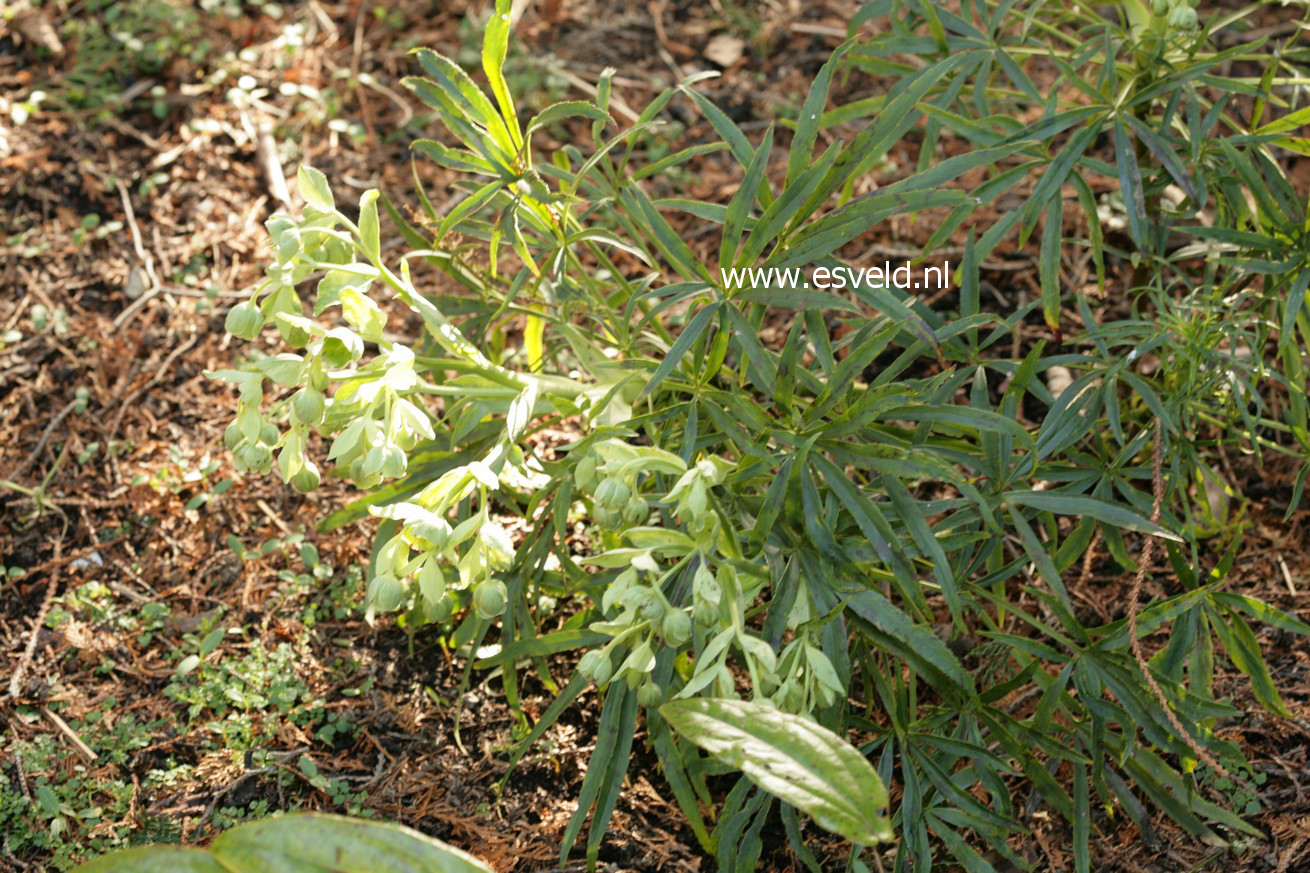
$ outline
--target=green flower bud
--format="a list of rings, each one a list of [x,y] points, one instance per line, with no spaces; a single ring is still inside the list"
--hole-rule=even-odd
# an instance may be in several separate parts
[[[595,483],[597,462],[594,456],[587,455],[580,460],[574,469],[574,479],[578,488],[585,492]]]
[[[369,584],[367,595],[368,601],[382,612],[392,612],[400,606],[404,596],[404,587],[398,578],[389,573],[382,573],[375,577]]]
[[[228,451],[235,451],[239,445],[243,442],[244,438],[238,425],[234,422],[225,429],[224,436],[224,444]]]
[[[601,649],[594,649],[585,653],[580,660],[577,667],[578,673],[588,678],[594,678],[597,670],[600,666],[602,661],[608,662],[608,657]]]
[[[301,246],[301,240],[299,231],[293,227],[283,229],[274,238],[274,244],[276,256],[279,262],[286,262],[300,252]]]
[[[348,473],[350,479],[357,482],[363,479],[366,475],[364,471],[364,460],[363,456],[358,456],[348,462]],[[338,463],[343,463],[339,459]]]
[[[1184,4],[1181,3],[1174,7],[1168,18],[1168,23],[1171,28],[1179,30],[1190,30],[1196,27],[1197,20],[1197,16],[1194,10]]]
[[[655,592],[648,589],[640,593],[634,602],[643,618],[654,623],[660,622],[664,618],[665,607],[661,597]]]
[[[228,313],[225,320],[225,328],[227,332],[241,339],[253,341],[259,334],[264,322],[264,318],[257,305],[249,301],[245,301],[234,306]]]
[[[722,592],[721,586],[716,576],[708,567],[703,564],[697,569],[694,579],[693,585],[696,597],[713,605],[718,605]]]
[[[505,612],[508,596],[506,585],[501,580],[489,579],[480,584],[474,591],[474,607],[481,618],[489,620],[497,617]]]
[[[604,686],[609,682],[613,674],[613,666],[607,653],[601,652],[597,652],[601,657],[595,666],[590,676],[598,686]]]
[[[292,399],[292,412],[294,417],[298,422],[308,425],[316,425],[322,421],[325,411],[325,402],[322,392],[306,387],[297,392]]]
[[[493,570],[503,570],[508,569],[512,562],[515,554],[512,541],[508,533],[501,525],[488,522],[479,529],[478,536],[488,564]]]
[[[322,342],[322,357],[329,366],[336,368],[345,367],[362,356],[364,349],[362,339],[352,331],[344,328],[336,328],[329,332]]]
[[[596,501],[602,504],[607,508],[616,513],[621,512],[631,495],[630,489],[626,483],[617,477],[612,476],[603,480],[597,488],[595,494]]]
[[[247,443],[237,454],[237,460],[240,467],[245,471],[254,471],[266,474],[271,467],[273,455],[270,449],[265,445],[258,443]]]
[[[318,468],[312,461],[306,460],[301,468],[290,480],[293,487],[301,493],[307,493],[313,491],[320,485],[321,477]]]
[[[398,478],[404,474],[407,466],[407,459],[404,451],[397,444],[389,443],[382,447],[383,458],[381,468],[381,472],[384,478]]]
[[[278,442],[281,436],[280,432],[276,426],[270,423],[265,423],[261,429],[260,434],[260,442],[270,446],[275,446]]]
[[[693,608],[692,616],[696,624],[705,627],[715,627],[719,619],[719,612],[718,607],[703,600],[702,600],[697,602]]]
[[[621,519],[619,515],[609,510],[603,505],[597,505],[594,509],[593,514],[593,518],[597,526],[605,530],[612,530],[617,528]]]
[[[799,683],[793,682],[786,686],[782,696],[782,705],[785,710],[789,712],[797,713],[801,711],[804,705],[804,690]]]
[[[641,706],[645,708],[651,708],[658,707],[663,700],[663,691],[659,686],[652,682],[648,681],[638,689],[638,701]]]
[[[708,506],[708,494],[705,486],[702,482],[698,481],[693,484],[684,504],[688,515],[695,520],[703,517]]]
[[[296,227],[296,222],[291,217],[284,213],[279,212],[274,214],[264,222],[265,227],[269,234],[275,241],[284,233],[288,230]]]
[[[663,621],[662,628],[663,637],[669,645],[677,647],[681,646],[690,640],[692,631],[692,622],[687,613],[679,609],[673,609],[668,612]]]
[[[428,620],[435,623],[444,623],[449,621],[454,611],[454,600],[450,593],[446,593],[434,603],[425,602],[425,610]]]
[[[636,525],[647,519],[649,512],[646,501],[641,497],[634,495],[628,501],[625,505],[623,511],[623,520],[628,525]]]
[[[1170,6],[1169,0],[1152,0],[1151,5],[1152,14],[1158,17],[1162,17],[1168,14]]]

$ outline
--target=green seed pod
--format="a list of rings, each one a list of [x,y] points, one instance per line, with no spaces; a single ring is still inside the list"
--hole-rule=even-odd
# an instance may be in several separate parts
[[[321,477],[317,466],[311,461],[306,460],[301,468],[291,479],[292,486],[301,493],[307,493],[313,491],[320,485]]]
[[[243,442],[244,437],[240,429],[237,424],[234,422],[225,429],[224,436],[224,444],[228,451],[235,451],[239,445]]]
[[[638,701],[641,706],[645,708],[653,708],[659,706],[663,699],[663,693],[661,688],[653,682],[648,681],[638,689]]]
[[[682,646],[690,640],[692,631],[692,621],[684,610],[674,609],[668,612],[663,621],[662,628],[663,637],[669,645],[676,647]]]
[[[505,612],[508,596],[506,585],[501,580],[489,579],[480,584],[474,591],[474,605],[479,617],[488,620],[498,617]]]
[[[316,425],[322,421],[325,413],[325,400],[322,393],[307,386],[296,393],[292,401],[292,412],[295,419],[299,422],[311,426]]]
[[[225,320],[225,328],[227,332],[241,339],[253,341],[259,334],[264,322],[264,318],[257,305],[249,301],[245,301],[234,306],[228,313]]]
[[[278,442],[281,436],[280,432],[276,426],[270,423],[265,423],[260,430],[260,442],[270,446],[275,446]]]
[[[595,483],[597,462],[594,456],[586,455],[577,464],[574,471],[574,480],[578,488],[585,492]]]

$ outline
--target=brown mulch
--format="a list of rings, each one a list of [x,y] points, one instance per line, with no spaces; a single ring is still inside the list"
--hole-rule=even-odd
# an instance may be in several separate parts
[[[306,749],[322,772],[365,792],[363,808],[471,850],[500,871],[552,871],[595,737],[596,697],[588,691],[498,790],[508,752],[526,731],[504,700],[499,679],[475,674],[466,693],[458,693],[465,663],[430,632],[410,637],[389,618],[366,624],[344,570],[368,558],[372,527],[364,522],[319,536],[314,524],[353,496],[336,480],[303,497],[275,480],[235,475],[221,444],[235,395],[202,372],[232,365],[248,352],[222,333],[223,313],[259,280],[265,253],[263,221],[279,207],[260,156],[260,131],[271,129],[281,167],[307,161],[325,170],[343,193],[381,186],[400,202],[413,204],[406,142],[429,129],[386,89],[412,70],[407,49],[426,44],[457,57],[477,48],[476,3],[402,3],[378,17],[367,3],[287,4],[282,21],[259,16],[206,20],[207,35],[232,57],[222,84],[193,67],[170,68],[164,115],[140,101],[110,116],[47,112],[0,130],[0,201],[7,225],[0,256],[0,331],[22,336],[0,344],[0,478],[33,493],[0,487],[0,565],[24,571],[0,587],[0,695],[8,692],[6,745],[50,733],[75,763],[76,741],[40,713],[44,707],[75,724],[113,699],[154,725],[149,744],[113,767],[112,778],[142,784],[157,767],[186,764],[187,779],[133,795],[134,817],[170,817],[191,837],[207,837],[216,808],[342,808],[327,791],[284,776]],[[518,72],[535,101],[585,98],[604,66],[616,66],[615,93],[637,111],[668,82],[713,64],[704,53],[717,36],[716,58],[737,58],[703,89],[754,137],[781,107],[795,106],[842,33],[855,2],[703,4],[680,0],[635,4],[542,0],[519,26]],[[328,742],[290,720],[271,719],[258,748],[275,756],[267,766],[217,753],[212,729],[187,723],[186,707],[165,694],[186,637],[216,609],[234,629],[212,657],[217,661],[285,643],[298,646],[297,674],[327,711],[354,724],[348,738]],[[1310,723],[1310,647],[1305,639],[1264,628],[1259,640],[1295,720],[1265,715],[1240,675],[1222,674],[1218,689],[1249,714],[1224,730],[1268,777],[1254,822],[1270,836],[1239,859],[1245,870],[1310,869],[1310,804],[1303,783]],[[1304,509],[1282,524],[1292,471],[1231,460],[1248,503],[1249,530],[1231,584],[1297,614],[1310,588]],[[699,850],[639,736],[636,760],[600,856],[610,870],[712,870],[716,865]],[[1145,843],[1126,821],[1100,818],[1096,851],[1104,870],[1197,870],[1216,855],[1155,815],[1153,840]],[[167,603],[172,616],[149,643],[117,620],[75,615],[52,628],[46,619],[92,582],[108,587],[120,611]],[[10,103],[59,73],[61,61],[40,58],[10,35],[0,35],[0,94]],[[1129,578],[1106,559],[1095,561],[1080,601],[1103,620],[1119,619]],[[1064,824],[1039,812],[1022,853],[1047,870],[1071,867]],[[998,250],[992,280],[1011,304],[1036,291],[1028,252]],[[717,157],[697,166],[681,196],[726,200],[739,177]],[[866,243],[871,254],[923,244],[934,225],[922,218],[891,221]],[[300,534],[335,569],[332,578],[296,588]],[[769,834],[763,869],[798,869],[780,834]],[[524,711],[537,718],[553,695],[532,678],[522,688]],[[430,196],[440,207],[451,180],[437,168],[418,165]],[[16,785],[39,777],[6,752],[0,770]],[[13,856],[3,849],[0,869],[42,869],[46,858]],[[892,152],[887,172],[915,165],[913,142]],[[697,115],[674,104],[690,138],[707,133]],[[234,101],[227,91],[241,75],[257,85]],[[288,50],[286,25],[303,27],[303,45]],[[816,834],[821,857],[838,859],[835,842]],[[869,83],[857,77],[842,86],[849,97]],[[689,239],[710,260],[711,239]],[[397,312],[391,329],[411,327]],[[362,71],[381,87],[357,84]]]

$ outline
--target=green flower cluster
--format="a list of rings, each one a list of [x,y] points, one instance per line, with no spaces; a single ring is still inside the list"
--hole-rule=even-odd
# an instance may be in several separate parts
[[[768,578],[755,565],[739,560],[740,532],[728,529],[732,515],[719,506],[713,492],[737,469],[734,463],[718,456],[703,457],[691,465],[661,449],[609,439],[575,450],[574,480],[580,490],[593,496],[593,518],[609,520],[630,546],[615,548],[587,559],[588,564],[620,570],[604,590],[600,605],[605,618],[590,625],[591,630],[609,637],[604,645],[583,655],[577,670],[600,686],[621,680],[636,691],[643,707],[663,704],[664,693],[652,677],[663,651],[678,653],[695,641],[697,657],[686,665],[687,681],[678,696],[737,696],[736,679],[727,661],[734,648],[749,672],[759,700],[790,712],[809,713],[816,707],[831,705],[844,690],[834,667],[821,650],[817,622],[808,609],[804,586],[785,625],[793,637],[781,654],[745,619],[749,605],[758,598]],[[622,516],[614,507],[620,500],[629,501],[658,474],[678,475],[665,494],[642,497],[642,518]],[[676,528],[638,526],[654,507],[666,507],[679,523]]]
[[[402,523],[400,530],[380,547],[376,555],[373,576],[368,585],[367,599],[370,610],[388,612],[398,609],[415,595],[428,621],[441,622],[448,620],[454,612],[456,600],[452,592],[471,592],[473,606],[480,618],[491,620],[504,613],[508,600],[507,586],[496,574],[509,568],[515,556],[513,544],[506,530],[483,513],[471,516],[453,528],[443,515],[417,503],[404,502],[376,508],[373,514]]]
[[[1195,7],[1199,4],[1199,0],[1151,0],[1150,6],[1152,14],[1158,18],[1165,19],[1169,28],[1180,31],[1193,31],[1198,27],[1199,21],[1197,12]]]
[[[602,530],[619,531],[645,522],[651,514],[650,504],[641,492],[643,476],[656,473],[683,474],[687,465],[677,456],[656,448],[632,446],[618,439],[608,439],[596,443],[579,454],[574,470],[574,482],[579,491],[593,498],[593,519]]]
[[[377,264],[356,261],[357,255],[370,253],[369,236],[377,231],[376,191],[361,197],[359,226],[353,226],[337,211],[320,175],[307,168],[302,175],[302,188],[308,201],[300,221],[281,213],[266,221],[275,260],[266,268],[266,279],[247,300],[231,308],[225,321],[228,332],[245,340],[256,340],[270,323],[288,346],[301,352],[281,354],[258,361],[250,371],[223,370],[207,375],[239,384],[241,393],[236,421],[226,430],[225,441],[239,471],[267,474],[276,461],[284,480],[305,493],[321,484],[320,468],[305,454],[310,430],[334,438],[328,459],[363,489],[406,474],[408,453],[434,433],[428,411],[413,399],[419,385],[411,349],[383,338],[387,316],[368,293],[382,272]],[[290,426],[284,431],[262,412],[265,379],[294,392],[279,403]],[[312,318],[307,316],[296,287],[319,275]],[[345,325],[325,326],[315,319],[337,306]],[[381,352],[363,364],[367,342],[375,345]]]

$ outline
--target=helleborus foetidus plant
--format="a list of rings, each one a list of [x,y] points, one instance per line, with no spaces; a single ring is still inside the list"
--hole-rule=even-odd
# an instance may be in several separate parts
[[[1236,532],[1231,520],[1201,517],[1191,482],[1213,470],[1205,446],[1223,440],[1293,453],[1304,444],[1304,403],[1276,423],[1258,409],[1265,395],[1305,382],[1281,338],[1282,372],[1232,352],[1270,339],[1269,301],[1246,277],[1261,270],[1301,291],[1282,329],[1303,330],[1304,273],[1267,266],[1294,251],[1299,225],[1238,207],[1258,181],[1257,206],[1289,199],[1259,151],[1288,130],[1251,135],[1193,98],[1204,64],[1124,88],[1132,113],[1116,110],[1117,52],[1157,51],[1168,64],[1207,38],[1180,21],[1176,35],[1113,21],[1078,55],[1051,10],[1034,31],[1012,6],[977,2],[967,19],[930,4],[873,39],[844,42],[818,73],[781,147],[771,127],[755,143],[702,92],[703,74],[665,90],[625,129],[610,118],[611,73],[601,76],[596,101],[552,104],[522,124],[504,73],[510,4],[500,1],[485,30],[482,86],[442,54],[420,49],[409,88],[442,121],[446,136],[415,142],[415,153],[459,174],[457,203],[441,213],[421,187],[417,220],[372,190],[347,215],[322,172],[301,168],[302,214],[268,221],[273,255],[265,283],[229,315],[229,330],[247,340],[276,332],[291,350],[215,375],[239,385],[238,413],[227,441],[241,470],[279,473],[304,491],[329,474],[350,479],[365,495],[323,521],[325,531],[373,514],[381,519],[369,569],[369,614],[398,612],[410,630],[434,623],[480,668],[499,668],[512,706],[528,673],[558,693],[513,760],[591,686],[602,695],[597,741],[562,851],[566,857],[590,819],[585,851],[593,864],[623,783],[640,719],[689,827],[725,869],[749,868],[760,855],[762,829],[776,814],[802,862],[817,870],[800,815],[853,840],[851,863],[895,832],[897,869],[928,869],[936,852],[975,865],[966,830],[1021,867],[1009,840],[1025,828],[1024,804],[1008,789],[1017,775],[1073,830],[1077,858],[1088,857],[1090,798],[1138,817],[1138,791],[1206,840],[1253,830],[1227,808],[1184,790],[1191,754],[1138,673],[1123,620],[1103,623],[1071,597],[1065,579],[1096,541],[1129,568],[1133,544],[1146,536],[1164,538],[1183,588],[1143,609],[1138,632],[1173,631],[1154,664],[1174,708],[1219,759],[1240,761],[1237,747],[1212,733],[1217,720],[1238,712],[1211,692],[1217,650],[1248,674],[1263,704],[1282,707],[1246,619],[1310,631],[1294,617],[1220,587],[1233,558],[1204,571],[1199,537]],[[966,231],[957,294],[937,309],[898,288],[725,287],[720,267],[842,266],[847,248],[896,214],[945,215],[933,246]],[[1049,280],[1068,267],[1061,197],[1066,181],[1097,221],[1076,248],[1103,274],[1107,258],[1129,259],[1145,281],[1132,317],[1100,318],[1108,303]],[[1041,294],[1002,311],[984,298],[983,263],[1013,231],[1024,240],[1042,219]],[[727,203],[651,197],[653,179],[691,161],[723,160],[740,181]],[[1083,174],[1117,175],[1089,149],[1100,130],[1142,142],[1124,169],[1126,201],[1098,202]],[[672,101],[690,100],[717,138],[645,159]],[[848,66],[893,76],[892,87],[867,100],[827,109],[833,78]],[[1210,224],[1192,227],[1158,201],[1190,150],[1201,163],[1186,178]],[[918,169],[858,197],[854,184],[910,137],[922,142]],[[1150,521],[1149,460],[1155,419],[1163,421],[1169,488],[1159,524]],[[1025,71],[1045,38],[1061,43],[1061,90],[1043,100]],[[1187,231],[1230,252],[1224,265],[1198,277],[1170,240]],[[988,223],[974,212],[1032,174],[1036,199]],[[539,153],[533,137],[556,125],[590,129],[591,145]],[[703,264],[686,241],[688,224],[717,236],[717,264]],[[1179,123],[1202,136],[1222,119],[1231,143],[1175,142]],[[1071,305],[1082,332],[1032,341],[1032,324],[1059,327]],[[421,336],[390,334],[388,316],[398,306],[417,315]],[[974,147],[942,159],[931,147],[948,129]],[[711,789],[725,765],[746,774],[725,797]],[[1065,106],[1071,92],[1106,94],[1106,107]],[[578,651],[577,671],[558,685],[559,653]],[[1094,47],[1109,52],[1096,82],[1083,81]],[[1045,384],[1054,367],[1073,375],[1058,392]],[[855,24],[889,14],[890,3],[873,3]],[[325,456],[310,458],[311,431],[329,442]],[[1098,224],[1127,210],[1123,233]],[[1042,118],[1026,125],[1013,118],[1035,104]]]

